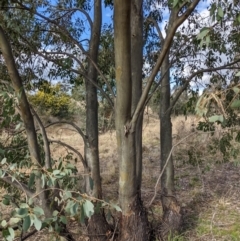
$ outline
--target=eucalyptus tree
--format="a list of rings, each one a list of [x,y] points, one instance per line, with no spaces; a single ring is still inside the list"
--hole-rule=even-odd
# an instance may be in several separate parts
[[[99,70],[97,66],[102,20],[102,0],[93,1],[93,19],[90,18],[91,1],[71,1],[64,3],[60,1],[52,2],[45,1],[29,4],[23,1],[10,2],[3,5],[1,10],[3,22],[4,31],[8,33],[13,43],[18,42],[26,50],[21,54],[30,56],[27,61],[31,62],[35,55],[37,59],[38,65],[35,70],[36,75],[39,76],[46,74],[45,68],[49,65],[48,78],[67,78],[71,80],[75,78],[79,75],[85,79],[86,91],[86,132],[84,135],[81,129],[74,124],[68,123],[77,129],[85,144],[85,154],[83,159],[81,154],[77,152],[83,163],[86,175],[85,182],[85,190],[88,195],[98,200],[102,200],[102,194],[100,174],[98,146],[98,111],[97,84],[97,77]],[[98,234],[108,233],[109,227],[105,219],[104,212],[94,213],[91,217],[87,226],[91,239],[99,239]],[[89,32],[89,39],[83,40],[88,43],[86,50],[81,40],[81,36],[85,30]],[[24,15],[23,20],[29,24],[15,26],[14,21],[20,21]],[[50,141],[47,137],[45,131],[45,147],[49,146]],[[84,26],[85,19],[88,23],[88,27]],[[48,160],[51,158],[48,149]],[[36,151],[37,145],[32,149]],[[79,17],[79,13],[85,17]],[[45,194],[44,190],[39,193]],[[37,116],[35,111],[33,115]],[[13,40],[14,34],[16,38]],[[87,62],[87,65],[82,64]],[[64,143],[59,143],[65,145]]]
[[[232,52],[234,45],[233,41],[229,41],[232,35],[227,29],[230,21],[236,21],[236,15],[235,17],[227,11],[228,7],[223,10],[220,2],[218,6],[214,1],[209,7],[211,7],[211,13],[209,12],[208,16],[201,16],[201,13],[197,10],[189,16],[188,20],[176,33],[171,47],[166,55],[160,70],[160,80],[156,86],[160,85],[160,139],[161,161],[161,168],[162,172],[161,179],[161,196],[164,214],[163,221],[162,233],[171,231],[173,233],[178,230],[181,223],[181,209],[175,195],[174,180],[174,168],[172,156],[172,136],[171,113],[174,106],[177,102],[184,91],[191,91],[191,85],[194,81],[199,80],[203,77],[204,73],[208,73],[209,77],[209,82],[211,82],[211,76],[221,72],[238,68],[235,66],[239,61]],[[146,20],[148,31],[155,29],[154,35],[154,39],[158,38],[161,44],[157,43],[153,46],[151,41],[148,45],[151,46],[150,58],[160,51],[165,41],[164,34],[167,34],[172,25],[171,12],[170,18],[164,29],[160,28],[159,23],[161,23],[161,14],[156,15],[153,10],[153,14],[149,14]],[[174,80],[179,87],[171,98],[171,86]],[[236,11],[236,7],[231,6],[230,11]],[[161,8],[164,16],[164,3],[162,3]],[[151,58],[148,62],[152,65],[153,60]],[[172,74],[172,78],[170,78],[170,69]],[[195,84],[195,92],[198,88]],[[214,20],[218,19],[221,23]]]
[[[36,79],[46,74],[45,69],[49,67],[48,78],[56,77],[67,78],[72,81],[80,77],[85,80],[87,113],[86,134],[75,123],[70,123],[79,133],[82,137],[85,145],[85,157],[65,143],[58,143],[66,146],[76,153],[82,161],[86,172],[86,183],[85,190],[88,195],[80,195],[77,200],[68,189],[66,192],[54,192],[55,199],[58,204],[58,208],[65,205],[65,212],[79,217],[82,222],[88,216],[88,230],[92,240],[106,240],[111,233],[101,208],[102,191],[99,164],[98,135],[98,123],[97,119],[98,105],[97,93],[109,101],[110,105],[115,108],[115,114],[119,163],[119,202],[122,212],[117,215],[119,227],[118,240],[150,240],[150,226],[147,219],[146,208],[142,205],[141,194],[142,156],[141,148],[142,116],[144,108],[151,96],[151,88],[157,79],[161,81],[161,135],[162,197],[164,216],[163,234],[178,229],[181,219],[180,206],[175,198],[174,185],[174,172],[173,161],[169,155],[172,147],[171,130],[171,109],[177,101],[182,91],[189,87],[190,81],[204,72],[208,72],[222,68],[230,68],[230,62],[217,66],[210,66],[196,70],[195,66],[199,66],[199,58],[203,56],[206,48],[212,44],[210,40],[217,35],[211,35],[215,25],[208,28],[204,28],[198,33],[184,34],[184,30],[178,27],[188,18],[190,22],[196,13],[196,7],[201,0],[185,1],[161,1],[114,0],[114,54],[115,60],[110,63],[112,68],[109,72],[104,53],[108,53],[100,46],[101,24],[101,0],[95,1],[41,1],[33,4],[28,1],[6,1],[6,5],[1,6],[1,21],[2,35],[12,46],[15,59],[11,63],[7,61],[8,57],[6,52],[4,56],[13,85],[17,75],[18,84],[23,82],[19,73],[21,66],[26,66],[35,56],[38,62],[33,71]],[[54,190],[58,190],[56,180],[60,186],[64,183],[61,179],[63,175],[68,176],[75,170],[71,165],[64,166],[62,161],[57,168],[51,166],[51,155],[49,151],[49,142],[55,142],[48,139],[45,129],[34,110],[29,112],[28,103],[24,95],[17,95],[19,102],[25,101],[25,109],[20,106],[21,113],[27,111],[30,122],[28,126],[23,114],[27,137],[33,135],[35,141],[29,142],[29,146],[32,162],[38,165],[41,161],[41,171],[29,177],[30,186],[39,183],[39,177],[42,181],[38,191],[42,194],[47,195],[45,191],[46,183]],[[36,133],[33,125],[32,114],[37,118],[43,139],[44,147],[44,157],[39,158],[34,156],[34,152],[39,153],[39,147],[36,142]],[[176,75],[181,87],[171,103],[170,100],[170,68],[176,69]],[[148,47],[151,51],[150,65],[151,69],[147,72],[143,70],[143,59],[146,60],[144,44],[156,40],[156,46]],[[168,18],[165,35],[161,31],[157,24],[163,20],[161,11],[168,8],[169,14],[163,19]],[[52,220],[54,224],[58,221],[65,223],[64,213],[55,210],[46,210],[46,214],[55,211]],[[145,34],[150,22],[158,31],[153,38]],[[189,75],[184,75],[183,71],[186,64],[191,63]],[[222,18],[222,6],[217,6],[213,13],[218,12],[217,16]],[[2,180],[18,187],[17,183],[5,176]],[[25,191],[30,198],[33,191],[26,188],[26,182],[22,182]],[[24,213],[24,222],[29,224],[30,213]],[[149,16],[144,24],[144,17],[155,8],[154,14]],[[11,64],[13,63],[16,76],[11,75]],[[145,76],[146,82],[142,89],[142,78]],[[41,222],[35,221],[38,230]],[[93,18],[91,18],[91,6],[93,6]],[[21,57],[26,61],[23,65],[20,61]],[[198,24],[199,29],[207,26]],[[100,212],[93,214],[95,210],[100,209]],[[104,1],[109,5],[113,1]],[[180,42],[185,48],[179,48]],[[71,188],[76,188],[74,181]],[[3,41],[0,48],[4,49]],[[16,47],[20,47],[21,54]],[[84,35],[85,30],[89,36]],[[1,162],[5,164],[6,158]],[[33,219],[38,218],[37,213]],[[110,59],[114,56],[111,52]],[[105,201],[104,205],[110,206]],[[24,90],[24,84],[20,88]],[[195,21],[194,26],[199,22]],[[38,192],[32,195],[37,196]],[[24,24],[20,24],[21,19]],[[209,62],[206,57],[205,62]],[[25,210],[20,209],[20,213]],[[33,148],[32,143],[36,144]]]
[[[158,56],[156,63],[148,78],[147,83],[138,102],[134,111],[132,113],[132,92],[133,84],[131,76],[131,46],[132,28],[130,14],[132,10],[130,1],[120,1],[116,0],[114,3],[114,27],[116,78],[117,95],[116,100],[116,125],[118,148],[120,170],[119,177],[119,199],[122,210],[122,223],[121,236],[122,240],[147,240],[149,236],[145,213],[141,203],[138,191],[136,169],[137,165],[136,156],[135,133],[138,131],[137,124],[138,119],[142,112],[147,99],[150,88],[163,63],[164,59],[170,48],[175,33],[177,29],[192,12],[200,1],[194,1],[190,3],[177,4],[170,3],[171,15],[172,21],[168,31],[163,45],[161,51]]]

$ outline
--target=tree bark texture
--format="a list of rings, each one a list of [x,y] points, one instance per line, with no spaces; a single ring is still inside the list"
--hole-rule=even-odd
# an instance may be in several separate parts
[[[84,172],[90,172],[86,179],[86,191],[89,195],[97,198],[102,200],[102,192],[100,172],[99,154],[98,125],[98,105],[97,90],[95,86],[88,80],[85,81],[86,91],[86,133],[87,139],[85,145],[85,159],[87,163],[88,168]],[[102,20],[102,0],[94,0],[94,16],[91,34],[90,44],[89,49],[88,70],[87,74],[88,78],[95,82],[97,85],[97,71],[93,63],[97,64],[100,41],[101,30]],[[100,211],[100,213],[94,213],[92,217],[88,221],[87,228],[90,240],[93,241],[100,241],[108,240],[106,235],[110,233],[110,227],[105,219],[104,212]],[[93,185],[90,184],[90,178],[90,176],[93,182]]]
[[[162,189],[161,198],[163,210],[163,220],[161,230],[161,234],[164,239],[173,234],[179,231],[181,224],[181,209],[179,205],[175,196],[174,181],[174,168],[173,159],[171,155],[161,179],[161,191]],[[169,56],[169,52],[165,58],[162,65],[161,69],[161,73],[166,73],[162,81],[160,91],[160,104],[161,102],[160,111],[160,138],[161,160],[161,168],[162,170],[169,156],[169,154],[172,148],[172,129],[170,105],[171,90],[170,85]]]
[[[131,3],[131,60],[132,82],[132,116],[136,108],[142,93],[142,77],[143,55],[143,8],[142,10],[143,0],[133,0]],[[137,186],[139,191],[139,195],[140,195],[142,176],[142,131],[143,115],[143,111],[139,117],[136,126],[135,138],[136,146],[136,176]]]
[[[34,164],[38,167],[41,166],[42,168],[45,164],[45,162],[41,160],[38,142],[37,141],[37,135],[35,129],[33,117],[30,108],[21,78],[17,69],[10,44],[2,27],[0,25],[0,48],[2,52],[6,64],[13,88],[17,97],[21,116],[26,132],[29,150],[32,162]],[[35,180],[36,189],[34,203],[39,206],[44,210],[45,217],[48,218],[52,217],[52,210],[48,194],[42,185],[40,178]],[[64,237],[68,240],[75,241],[71,234],[63,224],[63,232],[59,234]]]
[[[114,3],[114,35],[116,75],[117,96],[116,99],[116,127],[119,162],[119,202],[122,209],[122,215],[120,221],[120,227],[119,240],[123,241],[132,240],[144,241],[148,240],[148,228],[146,214],[140,199],[138,192],[136,162],[136,139],[135,130],[128,129],[128,125],[131,121],[133,80],[132,82],[131,55],[131,1],[125,0],[116,0]],[[139,88],[139,83],[136,82],[135,88]]]
[[[93,196],[101,198],[102,194],[101,185],[100,173],[99,160],[98,137],[98,108],[97,89],[90,81],[86,80],[85,82],[86,88],[86,129],[87,143],[85,146],[85,156],[88,166],[90,169],[90,173],[94,183],[93,190],[88,186],[87,188],[87,192],[91,192]],[[90,43],[89,50],[89,55],[88,66],[88,70],[87,74],[90,79],[96,83],[97,83],[97,71],[92,62],[97,63],[98,59],[98,53],[100,40],[102,17],[101,0],[94,0],[94,18],[92,27]]]
[[[10,44],[2,27],[0,25],[0,46],[6,64],[13,88],[18,99],[18,101],[21,117],[23,121],[26,132],[28,145],[29,150],[32,162],[37,166],[42,166],[43,162],[41,161],[39,148],[37,140],[37,135],[35,131],[34,121],[22,82],[22,80],[17,69]],[[38,194],[35,202],[43,208],[46,217],[51,217],[51,210],[48,203],[47,198],[46,192],[44,190],[41,185],[41,180],[36,178],[36,193]]]

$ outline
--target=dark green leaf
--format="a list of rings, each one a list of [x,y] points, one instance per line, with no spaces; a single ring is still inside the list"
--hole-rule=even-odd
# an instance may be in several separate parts
[[[39,231],[41,229],[42,225],[42,221],[40,220],[35,216],[34,223],[35,228]]]
[[[94,205],[88,200],[86,200],[83,204],[85,215],[90,218],[93,214],[94,212]]]
[[[29,215],[23,218],[23,229],[25,232],[30,228],[31,224],[31,219]]]
[[[60,216],[60,220],[63,224],[67,224],[67,220],[66,216]]]
[[[30,175],[28,185],[29,188],[33,187],[35,179],[35,174],[32,172]]]
[[[240,100],[234,100],[231,104],[231,108],[236,109],[234,108],[239,108],[240,106]]]
[[[28,213],[28,208],[19,208],[17,212],[18,216],[21,217],[25,217]]]

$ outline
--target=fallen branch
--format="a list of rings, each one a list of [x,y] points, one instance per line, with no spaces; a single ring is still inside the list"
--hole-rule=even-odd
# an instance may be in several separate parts
[[[157,188],[161,179],[162,176],[167,166],[173,151],[176,146],[177,146],[186,139],[191,136],[195,135],[198,132],[193,132],[195,133],[192,133],[188,135],[181,140],[177,143],[173,145],[167,159],[165,164],[158,178],[154,188],[154,194],[150,202],[148,203],[147,208],[149,208],[152,204],[156,197],[157,193]]]

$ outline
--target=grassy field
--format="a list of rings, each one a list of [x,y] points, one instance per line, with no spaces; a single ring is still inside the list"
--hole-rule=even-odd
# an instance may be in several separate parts
[[[173,142],[175,146],[173,151],[173,155],[175,164],[175,176],[177,196],[182,206],[184,220],[182,234],[174,239],[181,241],[185,240],[194,241],[233,241],[240,240],[240,167],[236,159],[226,163],[222,162],[222,154],[218,151],[212,153],[208,147],[223,134],[223,130],[219,129],[213,136],[211,133],[202,133],[196,130],[196,126],[198,121],[194,116],[186,117],[173,117],[172,121],[173,125]],[[142,197],[145,204],[149,202],[154,194],[154,186],[158,177],[160,172],[159,121],[157,115],[150,113],[146,113],[144,117],[143,136],[143,172]],[[117,203],[118,181],[118,172],[116,142],[116,136],[114,131],[110,131],[100,135],[99,145],[104,198]],[[79,151],[83,153],[83,142],[80,136],[76,133],[72,127],[64,124],[48,128],[48,134],[49,138],[63,141],[74,147]],[[159,196],[157,196],[149,211],[149,219],[153,221],[153,225],[158,227],[161,221],[162,210]],[[86,230],[74,221],[70,223],[71,229],[76,236],[78,240],[87,240],[86,234]],[[55,144],[51,146],[53,155],[55,157],[65,156],[67,151],[64,147]],[[28,240],[52,240],[42,232]],[[1,210],[5,217],[9,213],[2,204]],[[82,163],[78,163],[77,166],[79,173],[83,173]]]

